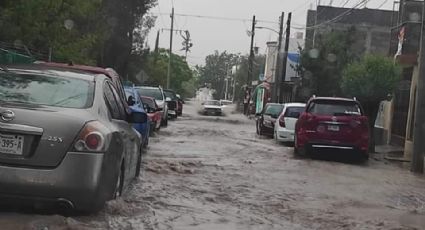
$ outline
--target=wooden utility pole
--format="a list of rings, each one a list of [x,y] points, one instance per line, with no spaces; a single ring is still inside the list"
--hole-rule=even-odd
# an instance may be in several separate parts
[[[170,80],[171,70],[172,48],[173,42],[174,24],[174,7],[172,8],[171,19],[171,23],[170,40],[169,58],[168,66],[167,79],[167,89],[171,88],[170,87]]]
[[[282,99],[283,93],[283,88],[282,88],[284,81],[285,83],[287,68],[287,62],[289,46],[290,33],[291,25],[291,19],[292,15],[291,11],[288,15],[287,21],[286,34],[285,45],[283,58],[282,65],[283,65],[281,69],[282,69],[281,79],[279,87],[279,98],[278,102],[280,103]]]
[[[254,43],[255,31],[256,21],[256,17],[254,14],[252,22],[251,38],[250,49],[249,61],[248,76],[247,83],[248,87],[251,85],[253,72],[254,53],[254,48],[253,50]]]
[[[284,12],[283,11],[280,18],[280,27],[278,41],[278,45],[276,57],[275,74],[274,85],[273,90],[272,101],[277,103],[278,102],[279,102],[280,79],[281,79],[280,75],[281,61],[281,53],[283,34]]]
[[[157,34],[155,45],[155,53],[158,53],[159,51],[159,42],[160,36],[160,32],[158,29]]]
[[[417,89],[416,98],[415,113],[413,145],[413,153],[411,167],[411,172],[424,173],[424,156],[425,144],[424,140],[425,136],[425,62],[425,14],[422,15],[421,40],[420,46],[419,67],[419,73]],[[425,10],[425,4],[423,4],[423,10]]]

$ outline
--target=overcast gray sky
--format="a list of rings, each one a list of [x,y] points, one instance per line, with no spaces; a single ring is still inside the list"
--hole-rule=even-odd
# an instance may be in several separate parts
[[[176,14],[208,16],[236,19],[246,19],[244,20],[235,20],[213,19],[184,16],[176,16],[175,21],[175,29],[189,30],[194,46],[188,56],[188,61],[191,66],[198,64],[203,64],[206,56],[214,52],[215,50],[246,54],[249,50],[250,38],[247,34],[247,30],[251,30],[251,20],[254,13],[259,21],[257,26],[265,26],[278,30],[278,19],[282,11],[286,13],[293,11],[293,24],[299,26],[305,26],[306,16],[307,10],[311,7],[315,8],[317,0],[158,0],[158,6],[150,11],[153,14],[158,15],[155,28],[153,28],[149,35],[148,40],[149,45],[153,48],[155,43],[156,33],[158,30],[170,28],[171,21],[169,15],[174,4]],[[277,40],[277,34],[267,30],[257,30],[255,42],[256,46],[260,47],[260,53],[265,53],[266,41]],[[370,0],[367,4],[367,8],[376,8],[382,5],[381,9],[392,9],[393,4],[393,0]],[[321,5],[328,5],[331,1],[333,6],[341,6],[346,3],[346,7],[352,7],[362,0],[321,0]],[[173,52],[183,55],[182,46],[181,44],[183,40],[179,34],[174,34]],[[170,36],[169,31],[162,31],[160,36],[160,47],[168,49]],[[271,22],[260,22],[262,20]],[[292,30],[292,34],[297,30]]]

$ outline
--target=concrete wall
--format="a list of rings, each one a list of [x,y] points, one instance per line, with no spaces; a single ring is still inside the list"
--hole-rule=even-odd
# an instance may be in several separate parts
[[[414,113],[416,94],[416,90],[418,82],[419,73],[419,69],[417,65],[416,67],[415,65],[412,77],[410,96],[408,119],[406,127],[406,139],[405,144],[404,157],[407,159],[411,159],[412,155],[413,147],[413,135],[411,135],[413,127],[414,119]]]

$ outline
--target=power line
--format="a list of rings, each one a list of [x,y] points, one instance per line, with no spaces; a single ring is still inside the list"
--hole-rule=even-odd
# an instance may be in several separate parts
[[[245,22],[243,21],[248,21],[252,22],[252,19],[238,18],[224,17],[214,16],[202,15],[184,14],[177,14],[176,12],[175,16],[186,17],[198,18],[215,20],[232,21],[240,21]],[[257,22],[274,24],[278,24],[278,22],[266,20],[257,20]]]
[[[340,7],[345,7],[348,3],[350,0],[346,0],[342,6]]]
[[[354,6],[348,10],[337,16],[329,20],[316,25],[311,26],[302,28],[300,27],[294,27],[292,28],[299,29],[312,29],[317,28],[323,25],[336,22],[341,19],[347,15],[348,15],[354,10],[361,5],[370,1],[371,0],[362,0],[359,2]]]

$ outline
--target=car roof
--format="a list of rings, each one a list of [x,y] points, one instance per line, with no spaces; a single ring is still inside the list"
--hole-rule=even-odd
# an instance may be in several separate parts
[[[107,69],[100,67],[91,66],[85,65],[79,65],[62,63],[48,62],[38,62],[37,64],[45,66],[54,67],[56,67],[68,69],[78,70],[86,72],[88,72],[96,74],[103,74],[110,78],[113,78],[118,76],[113,76],[115,72],[116,71],[112,71],[112,69],[108,68]]]
[[[16,65],[3,65],[2,68],[3,66],[5,72],[15,72],[24,73],[41,74],[53,76],[57,76],[71,78],[94,81],[95,77],[98,74],[89,73],[84,71],[73,69],[62,68],[53,66],[46,66],[34,64],[18,64]]]
[[[134,86],[134,88],[139,89],[162,89],[160,87],[150,86]]]
[[[307,104],[301,103],[285,103],[285,107],[305,107],[306,105]]]
[[[274,105],[278,105],[282,106],[285,104],[275,103],[267,103],[266,106],[269,105],[267,106]]]
[[[350,98],[334,97],[316,97],[311,99],[312,101],[321,100],[336,101],[341,101],[354,102],[358,102],[354,99]]]

